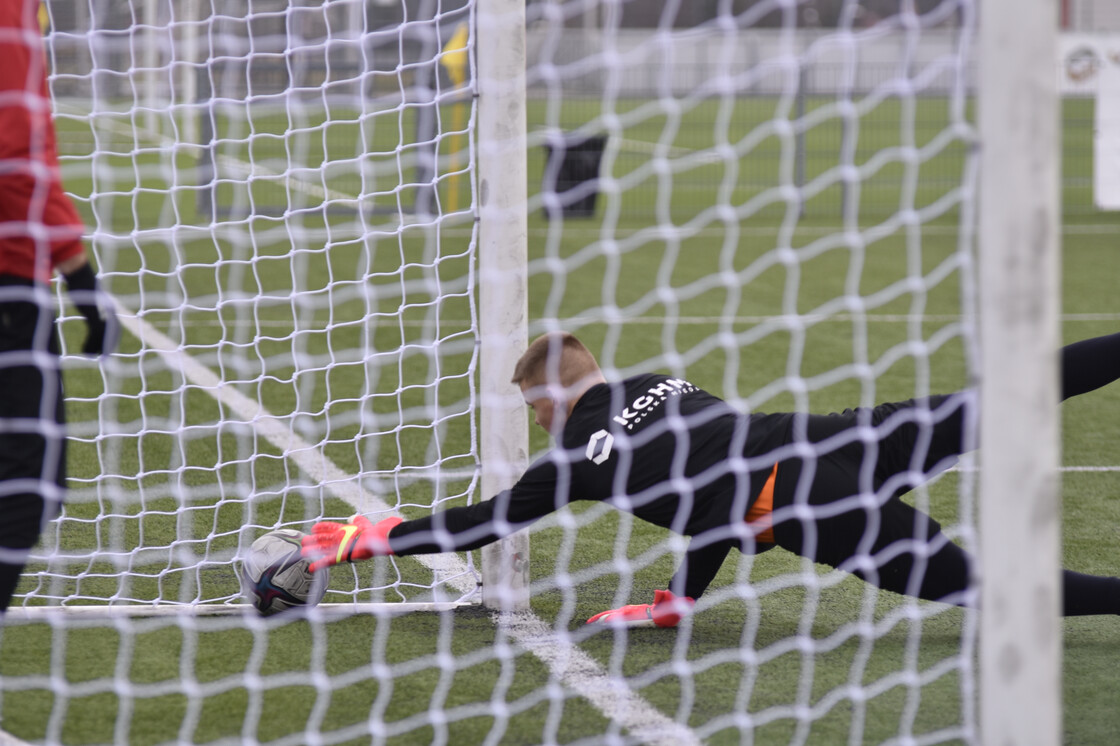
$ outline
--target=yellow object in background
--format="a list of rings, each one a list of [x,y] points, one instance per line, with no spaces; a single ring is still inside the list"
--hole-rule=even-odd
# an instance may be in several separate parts
[[[462,86],[466,79],[468,63],[468,45],[469,35],[467,23],[459,24],[459,26],[443,49],[443,54],[440,60],[441,65],[446,69],[455,86]]]
[[[456,88],[462,87],[466,81],[469,62],[468,52],[469,32],[467,24],[463,23],[459,26],[443,49],[440,61]],[[466,103],[458,101],[452,104],[452,133],[449,144],[450,156],[449,169],[451,173],[448,189],[447,212],[452,213],[457,210],[458,203],[460,156],[461,133],[465,126],[464,119]]]

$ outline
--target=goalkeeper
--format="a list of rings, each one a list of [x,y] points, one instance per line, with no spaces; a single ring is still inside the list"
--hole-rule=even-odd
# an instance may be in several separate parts
[[[42,524],[58,510],[65,485],[65,436],[61,370],[50,283],[55,269],[65,277],[72,301],[86,318],[88,334],[82,351],[95,355],[112,351],[118,331],[112,311],[98,303],[97,278],[87,258],[82,240],[83,223],[61,184],[41,33],[37,16],[39,0],[0,0],[0,148],[0,392],[0,562],[0,617],[7,608],[30,549],[38,539]]]
[[[905,493],[952,465],[965,448],[966,420],[975,413],[975,394],[963,392],[823,415],[742,413],[685,380],[661,375],[639,375],[614,384],[606,382],[591,352],[571,334],[557,333],[536,339],[518,362],[513,376],[539,424],[553,435],[559,445],[532,465],[514,486],[493,499],[404,522],[394,516],[375,524],[360,516],[348,524],[320,521],[303,541],[303,554],[314,560],[313,569],[369,557],[470,550],[491,543],[576,500],[604,501],[654,524],[691,537],[690,548],[667,590],[657,590],[652,604],[629,606],[595,615],[590,621],[673,627],[703,593],[732,549],[754,554],[776,546],[854,574],[881,588],[934,601],[962,604],[971,579],[972,558],[943,534],[937,521],[899,499]],[[1099,388],[1120,378],[1120,333],[1067,345],[1061,355],[1063,399]],[[1064,615],[1120,614],[1120,579],[1090,576],[1066,570],[1063,575]]]

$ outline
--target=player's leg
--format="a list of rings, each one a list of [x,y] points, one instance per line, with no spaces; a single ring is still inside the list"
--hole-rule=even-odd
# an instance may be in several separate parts
[[[978,444],[970,441],[970,434],[975,438],[976,428],[968,426],[978,413],[978,401],[973,391],[964,391],[949,395],[938,395],[899,402],[881,404],[873,409],[871,419],[876,431],[875,482],[877,489],[884,485],[896,495],[902,495],[953,465],[959,455],[973,448]]]
[[[45,434],[28,431],[0,434],[0,613],[7,608],[25,564],[28,551],[37,543],[44,523],[57,515],[65,479],[66,440],[61,434]],[[27,379],[0,373],[0,386],[6,391],[27,391],[35,386],[26,386]],[[19,388],[6,388],[15,379]],[[61,424],[57,420],[48,421],[48,426]]]
[[[898,495],[904,494],[954,463],[957,456],[970,448],[968,422],[976,414],[976,401],[973,392],[966,391],[948,395],[938,395],[824,415],[795,415],[792,440],[811,443],[818,460],[831,459],[848,472],[844,489],[853,494],[880,492],[885,484],[889,492]],[[793,460],[781,467],[778,480],[788,482],[802,469],[802,462]]]
[[[884,563],[878,570],[878,578],[865,578],[884,588],[925,599],[962,605],[972,572],[973,558],[941,533],[925,545],[937,550],[927,556],[904,552]],[[1089,575],[1068,570],[1062,570],[1062,584],[1063,616],[1120,615],[1120,578]]]
[[[27,552],[37,542],[44,521],[56,514],[65,481],[66,442],[63,431],[64,413],[57,344],[51,314],[41,314],[34,304],[27,302],[0,302],[0,389],[5,395],[0,398],[0,418],[8,421],[0,437],[0,551],[0,611],[6,609],[24,566]],[[34,340],[46,338],[52,364],[39,367],[27,364],[25,353],[34,346]],[[40,334],[39,323],[51,325],[46,334]]]
[[[811,520],[783,520],[775,524],[775,536],[780,546],[817,561],[851,573],[882,589],[927,600],[962,605],[967,601],[967,592],[973,581],[974,559],[948,538],[932,518],[890,494],[883,500],[853,498],[850,493],[854,477],[840,465],[825,459],[815,469],[812,490],[815,517]],[[1063,616],[1106,615],[1120,615],[1120,578],[1087,575],[1066,570],[1062,574]]]
[[[939,532],[925,540],[903,535],[909,526],[921,526],[925,520],[921,512],[895,498],[885,512],[893,513],[896,528],[901,530],[899,536],[881,535],[876,543],[882,547],[875,554],[880,560],[871,574],[855,569],[855,574],[884,589],[929,600],[963,605],[966,600],[966,592],[971,584],[974,562],[971,556]],[[1064,570],[1062,574],[1063,616],[1120,615],[1120,578],[1095,576]]]
[[[971,561],[941,532],[939,524],[928,516],[901,502],[893,491],[874,487],[874,478],[860,475],[873,468],[865,469],[854,448],[804,461],[787,470],[784,462],[779,469],[779,481],[775,492],[774,533],[777,545],[811,559],[854,574],[879,587],[896,592],[936,600],[961,603],[971,577]],[[865,449],[866,454],[873,454],[875,449]],[[861,490],[861,481],[870,487]]]
[[[927,480],[930,473],[945,466],[964,447],[965,420],[973,403],[968,393],[884,405],[824,416],[806,415],[795,424],[794,436],[814,443],[815,458],[781,463],[775,491],[774,532],[778,545],[819,562],[851,572],[881,588],[929,599],[960,603],[970,584],[971,560],[942,533],[938,522],[900,501],[898,496]]]
[[[0,555],[3,559],[0,563],[0,613],[7,609],[26,563],[27,552],[39,539],[45,504],[41,495],[27,493],[0,496],[0,510],[4,519],[0,522]]]
[[[969,419],[976,416],[976,399],[969,391],[955,394],[893,403],[826,416],[804,415],[795,420],[794,439],[813,442],[816,458],[782,463],[775,495],[775,536],[779,545],[820,562],[852,572],[881,587],[927,599],[959,602],[970,583],[972,559],[943,535],[937,522],[897,498],[949,465],[956,456],[976,445],[968,441]],[[1072,344],[1062,350],[1063,398],[1086,392],[1120,379],[1120,338],[1120,333]],[[1065,615],[1120,613],[1120,580],[1066,571],[1063,575]],[[797,503],[811,507],[811,511],[797,510]]]
[[[923,481],[920,475],[939,471],[951,464],[956,456],[979,445],[969,441],[968,433],[977,429],[968,427],[969,419],[976,416],[976,400],[973,392],[965,392],[883,404],[865,412],[863,419],[875,429],[875,461],[876,479],[881,484],[893,479],[897,482],[895,492],[900,495]],[[1120,333],[1080,341],[1064,347],[1061,352],[1062,400],[1088,392],[1120,379]],[[816,420],[812,425],[819,431],[823,424]]]
[[[1062,400],[1097,389],[1120,378],[1120,333],[1089,339],[1068,345],[1062,349],[1061,359],[1062,393]]]

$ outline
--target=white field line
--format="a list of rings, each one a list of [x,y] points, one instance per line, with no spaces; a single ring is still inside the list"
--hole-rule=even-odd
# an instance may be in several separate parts
[[[1102,466],[1062,466],[1057,470],[1062,473],[1120,473],[1120,465],[1104,465]],[[957,465],[946,469],[946,472],[964,472],[975,473],[980,471],[979,467]]]
[[[689,728],[670,719],[629,688],[624,680],[612,677],[593,659],[569,640],[555,633],[550,626],[528,611],[496,619],[522,647],[536,655],[565,686],[588,700],[609,718],[646,743],[655,745],[700,744],[700,740]],[[396,513],[386,502],[362,489],[358,481],[337,466],[312,444],[299,437],[284,423],[232,386],[224,385],[214,372],[180,350],[178,344],[117,303],[119,321],[148,348],[160,354],[166,365],[205,390],[258,432],[316,482],[361,513]],[[446,577],[465,595],[477,592],[477,585],[464,562],[452,553],[413,557],[439,576]]]
[[[32,746],[32,745],[0,729],[0,746]]]
[[[372,231],[398,232],[399,226],[396,221],[409,215],[382,215],[386,222],[380,225],[352,220],[348,222],[337,221],[326,227],[299,226],[301,239],[318,242],[356,240]],[[649,233],[650,225],[635,228],[615,227],[605,234],[600,228],[568,225],[562,229],[565,236],[589,242],[601,239],[606,235],[614,239],[627,238],[639,233]],[[167,228],[156,228],[137,233],[131,232],[120,235],[101,233],[99,239],[102,243],[132,246],[140,235],[166,240],[172,231]],[[438,229],[444,238],[471,238],[474,228],[457,226],[468,220],[457,214],[442,217],[439,223],[430,226],[433,230]],[[1120,227],[1101,223],[1100,225],[1066,226],[1063,234],[1090,235],[1116,235]],[[781,230],[781,226],[760,226],[747,223],[736,226],[736,231],[743,236],[760,238],[773,237]],[[712,237],[720,240],[712,244],[713,250],[722,250],[722,241],[728,232],[725,227],[697,229],[689,232],[689,236],[699,238]],[[823,236],[842,232],[846,229],[837,227],[801,226],[796,230],[805,235]],[[962,231],[954,226],[925,226],[924,231],[932,235],[957,236]],[[176,231],[186,236],[189,230],[208,237],[212,234],[214,227],[177,226]],[[527,233],[532,238],[548,238],[558,229],[532,226]],[[288,186],[297,191],[304,191],[303,182],[294,181]],[[1064,248],[1068,251],[1082,247],[1075,243]],[[674,235],[667,228],[666,235]],[[351,201],[355,198],[351,195],[346,198]]]
[[[707,325],[727,322],[739,324],[761,324],[783,319],[796,320],[803,324],[863,321],[870,323],[913,323],[919,321],[934,323],[952,323],[966,318],[960,314],[879,314],[871,313],[858,316],[848,313],[828,314],[803,314],[795,316],[776,315],[720,316],[684,316],[674,317],[644,316],[622,319],[623,323],[639,325],[662,325],[669,323],[680,325]],[[190,318],[189,326],[223,327],[292,328],[292,322],[281,320],[270,320],[238,319],[230,320],[198,319]],[[1074,313],[1061,315],[1058,320],[1069,323],[1120,321],[1120,313]],[[427,320],[385,320],[374,320],[370,325],[396,328],[400,326],[424,328],[432,324]],[[601,322],[601,318],[574,316],[567,318],[573,324]],[[465,319],[441,319],[444,324],[469,326],[471,322]],[[192,316],[203,312],[191,311]],[[171,328],[169,321],[164,326]]]
[[[635,227],[613,227],[608,233],[593,223],[586,226],[570,223],[563,225],[562,232],[565,236],[580,238],[585,237],[592,240],[608,235],[613,238],[621,238],[649,230],[649,226]],[[1115,235],[1119,227],[1111,222],[1062,225],[1062,235]],[[766,237],[776,236],[785,229],[779,225],[762,225],[745,222],[736,226],[735,230],[743,236]],[[844,233],[849,229],[842,226],[828,225],[817,225],[808,223],[799,225],[796,229],[796,234],[823,236]],[[956,236],[962,233],[960,226],[949,224],[928,224],[921,227],[924,234],[942,236]],[[727,228],[720,226],[702,228],[688,232],[691,237],[710,237],[723,239],[727,233]],[[558,230],[551,227],[531,226],[528,234],[533,237],[548,237]],[[664,226],[665,235],[674,235],[678,228],[674,226]],[[446,235],[455,235],[452,228],[448,230]],[[463,235],[467,235],[468,231],[463,230]],[[1076,244],[1068,248],[1078,248]]]
[[[608,235],[613,238],[625,238],[641,232],[649,231],[650,225],[638,227],[614,227],[606,232],[595,224],[581,225],[568,223],[561,230],[565,236],[594,240]],[[1062,225],[1062,235],[1116,235],[1119,226],[1109,223]],[[743,236],[762,237],[776,236],[785,229],[780,225],[759,225],[746,222],[736,226],[735,230]],[[844,233],[849,229],[842,226],[803,224],[796,228],[797,235],[814,235],[821,236]],[[923,232],[930,235],[956,236],[963,232],[959,226],[948,224],[927,224],[922,227]],[[688,233],[690,237],[710,237],[722,239],[728,233],[725,226],[699,228]],[[531,226],[528,232],[529,236],[546,238],[557,232],[555,227]],[[449,228],[444,231],[445,236],[470,235],[470,229]],[[674,235],[678,228],[674,226],[664,226],[665,235]],[[1068,248],[1078,248],[1076,244]]]

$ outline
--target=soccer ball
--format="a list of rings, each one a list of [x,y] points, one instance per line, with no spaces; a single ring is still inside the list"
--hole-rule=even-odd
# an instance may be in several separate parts
[[[329,578],[326,568],[314,574],[309,569],[310,563],[300,555],[302,532],[290,529],[277,529],[269,532],[256,539],[251,546],[248,556],[243,560],[239,576],[244,596],[262,616],[270,616],[292,608],[317,605],[325,594]]]

